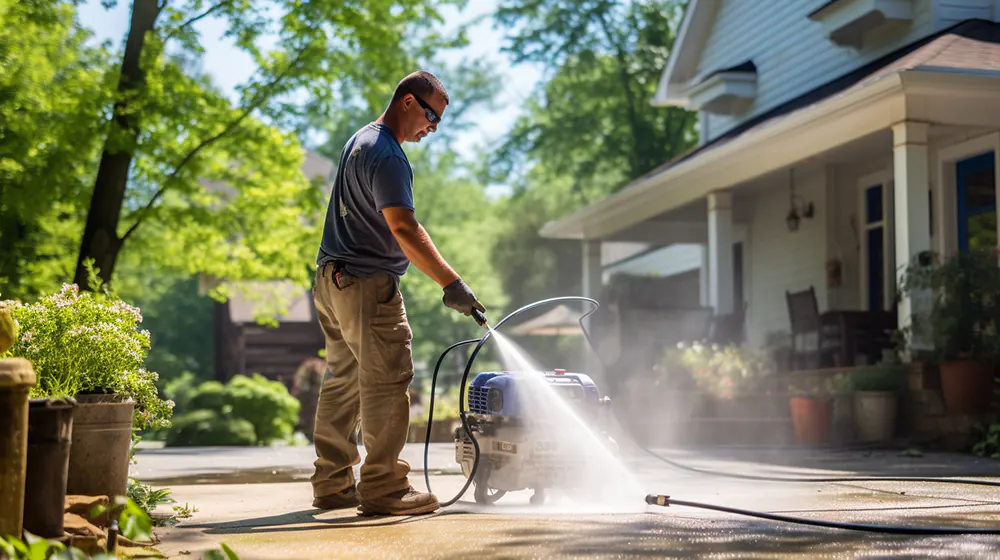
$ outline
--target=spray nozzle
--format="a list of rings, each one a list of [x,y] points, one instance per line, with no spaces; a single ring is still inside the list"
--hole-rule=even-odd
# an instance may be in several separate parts
[[[487,320],[485,316],[482,312],[477,309],[473,308],[471,314],[475,321],[482,327],[488,326],[487,324]]]

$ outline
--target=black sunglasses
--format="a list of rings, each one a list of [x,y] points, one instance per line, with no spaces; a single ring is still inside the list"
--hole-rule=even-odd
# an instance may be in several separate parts
[[[425,111],[425,115],[428,121],[433,124],[439,123],[441,121],[441,117],[425,102],[416,94],[411,92],[411,93],[418,103]]]

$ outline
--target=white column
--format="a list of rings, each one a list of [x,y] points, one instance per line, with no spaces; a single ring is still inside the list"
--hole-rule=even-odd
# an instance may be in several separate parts
[[[708,199],[708,228],[709,302],[717,315],[731,314],[734,310],[734,278],[732,256],[733,234],[732,211],[732,195],[728,190],[709,194]]]
[[[894,184],[895,256],[897,283],[912,258],[922,252],[930,250],[929,184],[929,163],[927,141],[929,124],[909,121],[905,121],[893,125]],[[910,325],[914,302],[904,296],[900,301],[898,309],[898,328]]]
[[[600,303],[601,292],[603,275],[602,274],[601,251],[602,244],[600,240],[583,240],[582,245],[583,256],[582,263],[582,295],[596,300]],[[587,330],[595,347],[586,349],[585,358],[587,373],[593,376],[603,375],[601,363],[595,353],[601,349],[600,334],[595,327],[594,321],[587,317],[584,321],[584,326]],[[586,310],[586,305],[582,308]]]
[[[708,250],[707,245],[700,245],[700,257],[701,259],[699,271],[699,305],[703,307],[710,307],[709,284],[709,273],[710,265],[708,255]]]

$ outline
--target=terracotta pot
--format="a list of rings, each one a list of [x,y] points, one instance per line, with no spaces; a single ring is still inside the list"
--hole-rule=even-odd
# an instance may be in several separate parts
[[[940,372],[942,391],[947,411],[951,413],[973,413],[989,411],[993,398],[994,384],[994,367],[991,363],[972,360],[962,360],[940,363]]]
[[[805,445],[813,445],[827,443],[829,440],[833,409],[833,400],[828,398],[791,397],[790,402],[791,412],[796,442]]]
[[[72,438],[66,494],[92,496],[124,496],[127,488],[134,402],[115,395],[78,395],[76,399],[78,407],[74,408]]]

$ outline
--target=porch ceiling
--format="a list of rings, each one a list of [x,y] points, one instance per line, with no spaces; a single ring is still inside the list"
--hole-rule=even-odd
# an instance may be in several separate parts
[[[1000,93],[1000,25],[975,20],[929,38],[826,85],[764,115],[637,180],[618,193],[544,227],[540,234],[551,238],[602,239],[624,234],[625,230],[660,228],[658,220],[649,221],[676,209],[686,208],[711,192],[741,186],[763,176],[813,158],[849,157],[852,152],[877,143],[885,147],[891,125],[904,120],[915,120],[948,127],[1000,127],[1000,105],[995,101]],[[665,231],[682,237],[684,233]]]

